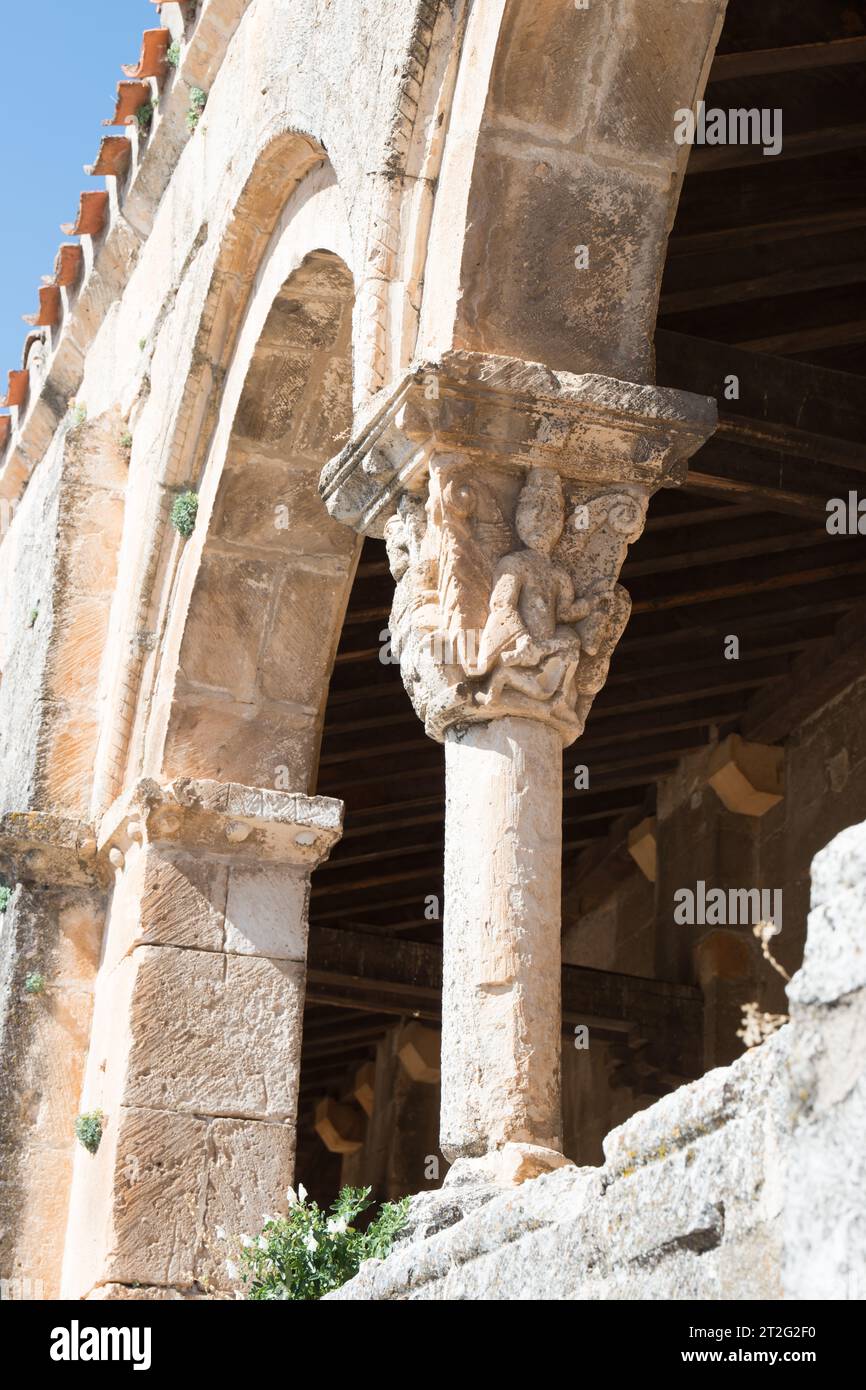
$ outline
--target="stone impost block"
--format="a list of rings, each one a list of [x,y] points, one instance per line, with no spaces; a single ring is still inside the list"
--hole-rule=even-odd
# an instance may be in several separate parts
[[[86,822],[36,811],[10,812],[0,815],[0,873],[11,881],[32,885],[38,883],[72,886],[92,885],[97,879],[97,841],[95,831]]]
[[[427,1084],[437,1084],[440,1078],[440,1037],[437,1031],[417,1023],[413,1023],[406,1026],[401,1034],[398,1049],[398,1057],[405,1071],[415,1081]]]
[[[349,1154],[356,1152],[362,1147],[364,1134],[364,1119],[361,1111],[350,1105],[343,1104],[329,1097],[325,1097],[316,1104],[314,1128],[327,1149],[331,1152]]]
[[[643,819],[629,831],[627,844],[628,852],[648,880],[655,883],[657,874],[657,824],[655,816]]]
[[[510,464],[516,469],[552,467],[565,477],[589,483],[634,484],[653,490],[664,484],[680,484],[685,477],[687,459],[715,429],[717,414],[714,400],[680,391],[626,382],[595,374],[576,375],[554,371],[539,363],[472,352],[450,352],[438,362],[417,364],[392,392],[378,396],[351,442],[323,471],[320,489],[330,514],[361,532],[380,536],[401,492],[418,486],[434,453],[468,452],[480,464]]]
[[[374,1062],[366,1062],[358,1069],[355,1075],[352,1094],[368,1117],[372,1116],[374,1110],[375,1080],[376,1067]]]
[[[733,813],[756,817],[763,816],[783,799],[784,752],[782,748],[744,741],[739,735],[731,735],[720,744],[712,756],[708,766],[707,779],[726,808]]]
[[[115,802],[103,818],[99,830],[99,859],[105,864],[114,848],[125,853],[131,842],[144,839],[150,843],[207,853],[211,858],[260,863],[295,864],[311,870],[325,859],[342,834],[343,803],[335,799],[206,780],[181,778],[164,787],[150,779],[144,779]]]

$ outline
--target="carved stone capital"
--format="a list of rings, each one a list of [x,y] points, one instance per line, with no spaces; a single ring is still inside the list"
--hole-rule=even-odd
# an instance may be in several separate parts
[[[629,594],[616,582],[628,548],[643,530],[648,499],[659,486],[682,482],[687,458],[714,429],[715,402],[681,392],[625,383],[594,375],[572,376],[535,364],[456,352],[439,363],[420,366],[374,409],[353,441],[323,472],[321,490],[331,514],[362,532],[384,536],[396,587],[390,626],[392,650],[399,657],[404,683],[429,735],[441,741],[452,726],[511,716],[549,721],[567,744],[579,736],[630,612]]]
[[[416,365],[393,390],[379,393],[358,425],[352,441],[324,468],[319,489],[332,516],[363,533],[381,537],[402,491],[418,487],[433,455],[460,452],[477,465],[507,466],[515,471],[553,467],[564,477],[590,486],[635,483],[651,492],[663,485],[679,485],[685,480],[687,460],[715,429],[717,414],[715,400],[681,391],[625,382],[595,374],[576,375],[552,370],[542,364],[472,352],[451,352],[439,362]]]
[[[99,860],[119,867],[133,842],[194,849],[214,858],[295,864],[312,869],[325,859],[342,834],[343,803],[338,800],[200,779],[181,778],[164,787],[149,778],[140,781],[108,810],[99,825]]]

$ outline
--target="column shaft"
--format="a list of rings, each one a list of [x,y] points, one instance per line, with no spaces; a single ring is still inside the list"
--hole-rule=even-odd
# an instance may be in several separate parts
[[[447,792],[444,925],[441,1148],[449,1159],[487,1154],[511,1141],[561,1149],[560,1084],[561,986],[560,922],[562,741],[554,728],[536,720],[511,717],[449,730],[445,743]]]

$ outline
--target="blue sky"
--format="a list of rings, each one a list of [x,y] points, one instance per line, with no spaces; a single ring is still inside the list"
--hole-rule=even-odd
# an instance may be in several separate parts
[[[137,61],[142,30],[159,25],[159,11],[146,0],[30,0],[30,4],[3,4],[3,59],[0,71],[0,132],[3,154],[3,216],[0,220],[0,399],[5,394],[7,370],[18,367],[27,328],[20,316],[36,311],[40,276],[51,273],[60,241],[59,223],[74,219],[81,189],[104,187],[104,180],[85,177],[81,167],[95,158],[104,118],[110,117],[121,64]]]

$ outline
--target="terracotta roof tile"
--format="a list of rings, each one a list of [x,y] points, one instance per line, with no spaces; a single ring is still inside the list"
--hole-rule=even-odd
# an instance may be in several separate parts
[[[25,369],[10,371],[8,375],[8,389],[6,397],[0,402],[0,406],[10,407],[15,406],[22,407],[26,399],[29,382],[29,372]]]
[[[136,112],[151,100],[151,89],[148,82],[135,80],[121,80],[117,85],[117,93],[115,109],[113,116],[103,121],[103,126],[115,126],[129,123],[135,118]]]
[[[61,297],[59,287],[52,285],[42,286],[39,290],[39,311],[35,314],[23,316],[25,322],[35,327],[48,326],[55,326],[59,323],[61,315]]]
[[[53,280],[54,285],[61,287],[71,287],[76,283],[81,273],[83,261],[83,252],[80,245],[72,243],[67,243],[60,246],[55,262]]]
[[[86,191],[81,194],[78,214],[76,222],[61,225],[61,230],[66,236],[83,235],[98,236],[104,228],[108,209],[108,193],[104,190],[97,191]]]
[[[128,168],[131,157],[131,145],[129,139],[124,135],[103,136],[95,163],[84,167],[84,172],[91,176],[109,175],[114,176],[122,176]]]
[[[138,79],[163,76],[166,68],[166,56],[170,42],[170,31],[167,27],[144,31],[140,58],[137,65],[122,65],[122,71],[127,78]]]

